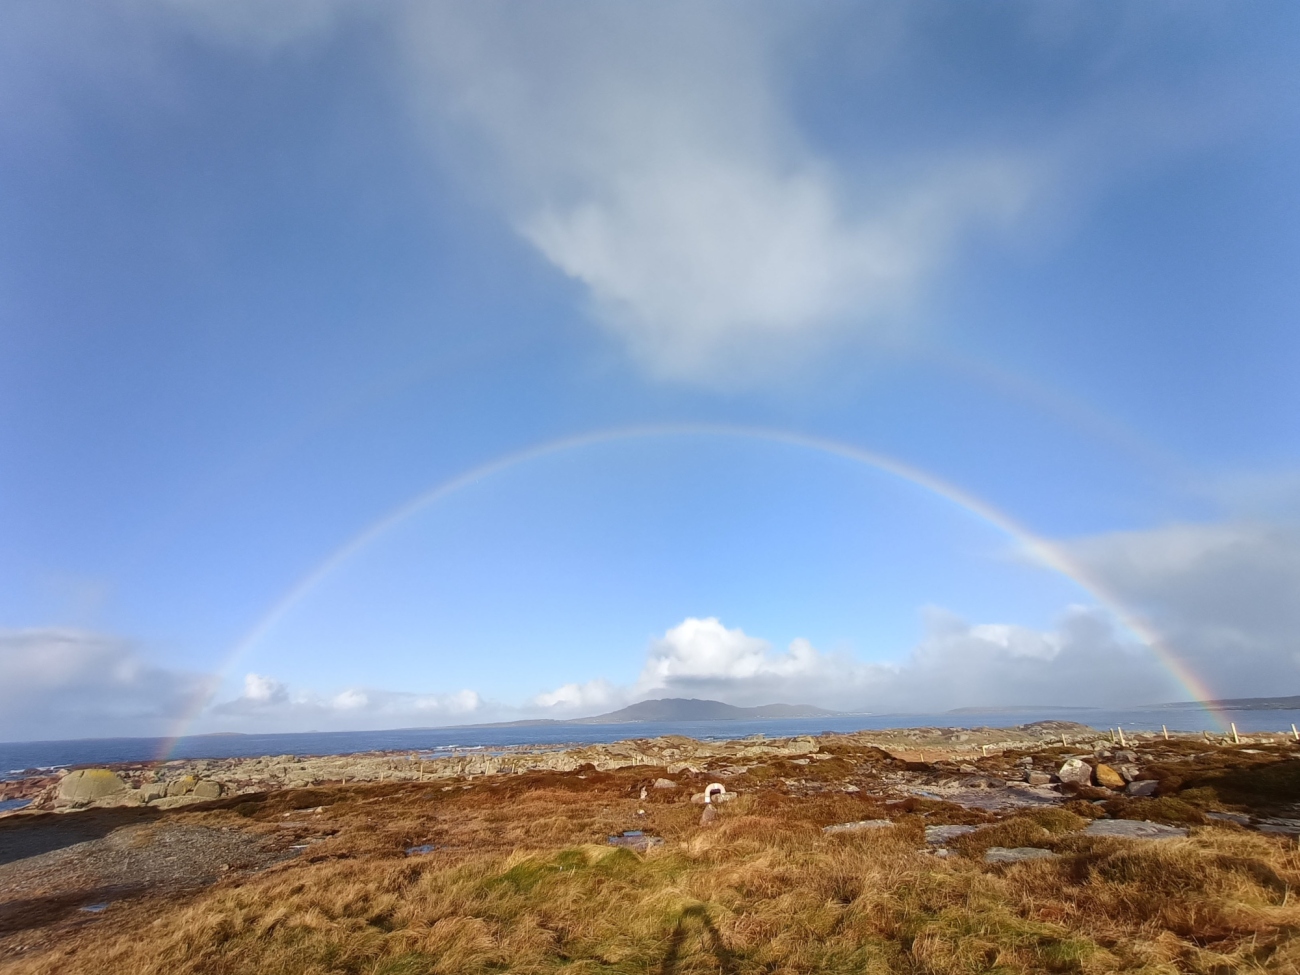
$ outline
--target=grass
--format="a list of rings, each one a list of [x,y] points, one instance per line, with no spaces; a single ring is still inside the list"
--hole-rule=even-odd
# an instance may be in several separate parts
[[[1295,840],[1218,824],[1194,825],[1189,839],[1134,843],[1079,833],[1097,807],[1084,803],[1002,817],[923,799],[892,802],[837,793],[792,797],[761,775],[705,829],[683,790],[638,796],[648,770],[508,776],[488,784],[358,786],[285,793],[191,816],[198,822],[278,833],[297,822],[323,840],[309,849],[312,856],[218,884],[185,899],[108,913],[62,949],[0,965],[15,975],[129,972],[144,975],[317,975],[486,975],[490,973],[653,973],[657,975],[807,973],[1200,973],[1300,971],[1300,859]],[[940,860],[924,850],[924,824],[965,821],[983,828],[952,843],[955,856]],[[643,855],[603,845],[603,835],[635,825],[664,836],[665,844]],[[1059,857],[1006,866],[985,866],[981,854],[990,846],[1040,846]],[[888,817],[896,827],[826,835],[819,829],[830,822]],[[1194,803],[1167,797],[1135,810],[1171,816]],[[1218,773],[1182,769],[1188,788],[1206,789],[1214,775],[1245,775],[1232,768]],[[429,841],[440,848],[429,856],[405,857],[405,847]]]

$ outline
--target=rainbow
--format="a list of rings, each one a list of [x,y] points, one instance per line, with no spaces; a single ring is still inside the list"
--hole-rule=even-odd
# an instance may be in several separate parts
[[[808,449],[861,463],[922,488],[962,508],[1010,536],[1032,559],[1072,580],[1103,606],[1151,652],[1193,699],[1203,704],[1224,728],[1223,720],[1208,704],[1214,697],[1206,685],[1179,657],[1153,627],[1126,606],[1118,596],[1062,548],[1037,535],[998,508],[928,472],[891,457],[840,441],[782,430],[718,424],[678,424],[637,426],[590,432],[542,443],[504,456],[464,472],[431,488],[387,513],[340,546],[274,602],[220,662],[214,687],[221,682],[248,650],[260,641],[310,590],[367,546],[423,509],[506,470],[545,457],[599,445],[636,439],[684,436],[711,436],[739,438]],[[160,758],[167,758],[175,744],[211,700],[203,697],[180,720],[171,735],[165,739]]]

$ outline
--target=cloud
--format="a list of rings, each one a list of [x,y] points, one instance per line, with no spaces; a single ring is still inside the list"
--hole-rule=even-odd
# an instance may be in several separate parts
[[[599,678],[583,683],[567,683],[552,691],[539,694],[531,701],[536,707],[566,714],[575,713],[588,714],[599,709],[616,707],[626,702],[626,692],[603,679]]]
[[[1079,606],[1068,611],[1055,629],[1046,631],[1006,624],[971,624],[941,609],[926,610],[924,638],[900,661],[864,662],[846,655],[821,652],[804,639],[794,639],[783,653],[739,628],[729,628],[716,618],[688,618],[650,644],[644,669],[635,685],[619,688],[600,681],[602,709],[636,700],[663,697],[718,698],[734,704],[809,703],[842,710],[936,712],[958,707],[1033,705],[1062,706],[1117,706],[1150,703],[1178,697],[1176,683],[1145,648],[1117,636],[1107,615]],[[579,685],[568,685],[553,694],[557,703],[576,712],[589,702],[575,692]]]
[[[1173,649],[1209,686],[1216,698],[1300,693],[1300,528],[1289,522],[1233,521],[1224,523],[1172,525],[1150,530],[1113,533],[1068,543],[1071,553],[1125,602],[1152,622]]]
[[[169,732],[174,722],[204,700],[214,687],[210,676],[162,668],[145,661],[131,643],[118,638],[80,630],[47,628],[0,631],[0,740],[37,740],[45,738],[132,735],[160,735]]]
[[[821,655],[805,640],[795,640],[786,654],[774,654],[766,641],[748,636],[742,629],[728,629],[715,617],[704,619],[688,618],[651,645],[646,664],[640,679],[640,685],[647,688],[668,686],[676,682],[699,680],[743,680],[766,676],[787,677],[819,670],[822,666]]]
[[[845,333],[888,335],[914,292],[944,263],[955,244],[980,227],[1004,224],[1021,214],[1046,176],[1041,158],[1017,148],[932,149],[869,179],[843,173],[800,134],[785,98],[776,48],[783,25],[757,9],[667,3],[649,6],[427,6],[408,35],[416,89],[442,129],[444,146],[470,157],[522,237],[558,269],[585,287],[597,318],[655,375],[707,385],[735,385],[783,372]]]
[[[203,715],[202,722],[207,727],[248,728],[269,731],[332,730],[357,730],[455,723],[481,719],[486,705],[476,691],[468,690],[438,694],[426,694],[359,687],[346,688],[330,695],[309,690],[293,691],[289,685],[272,677],[249,672],[245,675],[243,691],[237,698],[212,705]]]

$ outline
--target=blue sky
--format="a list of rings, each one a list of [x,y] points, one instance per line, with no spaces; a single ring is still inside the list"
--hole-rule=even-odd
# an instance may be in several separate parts
[[[1300,328],[1300,41],[1290,4],[483,4],[125,1],[96,5],[13,2],[0,13],[0,738],[414,725],[595,712],[666,694],[892,711],[1009,704],[1123,704],[1213,695],[1300,693]],[[1022,525],[1078,571],[1064,575],[987,518],[908,479],[787,438],[833,441],[909,464]],[[301,583],[353,539],[421,495],[499,458],[582,434],[650,427],[659,431],[589,442],[497,468],[393,524],[306,588]],[[1195,680],[1190,690],[1116,613],[1138,620]]]

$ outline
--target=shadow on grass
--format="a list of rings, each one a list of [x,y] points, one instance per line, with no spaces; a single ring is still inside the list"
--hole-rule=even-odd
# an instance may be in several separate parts
[[[143,886],[120,886],[109,886],[0,903],[0,936],[16,933],[49,925],[75,915],[90,904],[101,909],[112,903],[142,893],[147,889]]]
[[[140,807],[118,807],[61,814],[49,813],[15,817],[0,825],[0,865],[6,864],[68,847],[79,843],[103,838],[120,827],[159,819],[159,811]]]
[[[703,905],[694,905],[683,910],[671,936],[669,946],[659,971],[661,975],[675,975],[679,967],[681,951],[688,933],[687,922],[696,919],[704,929],[719,970],[724,975],[734,975],[738,970],[735,956],[726,946]]]

